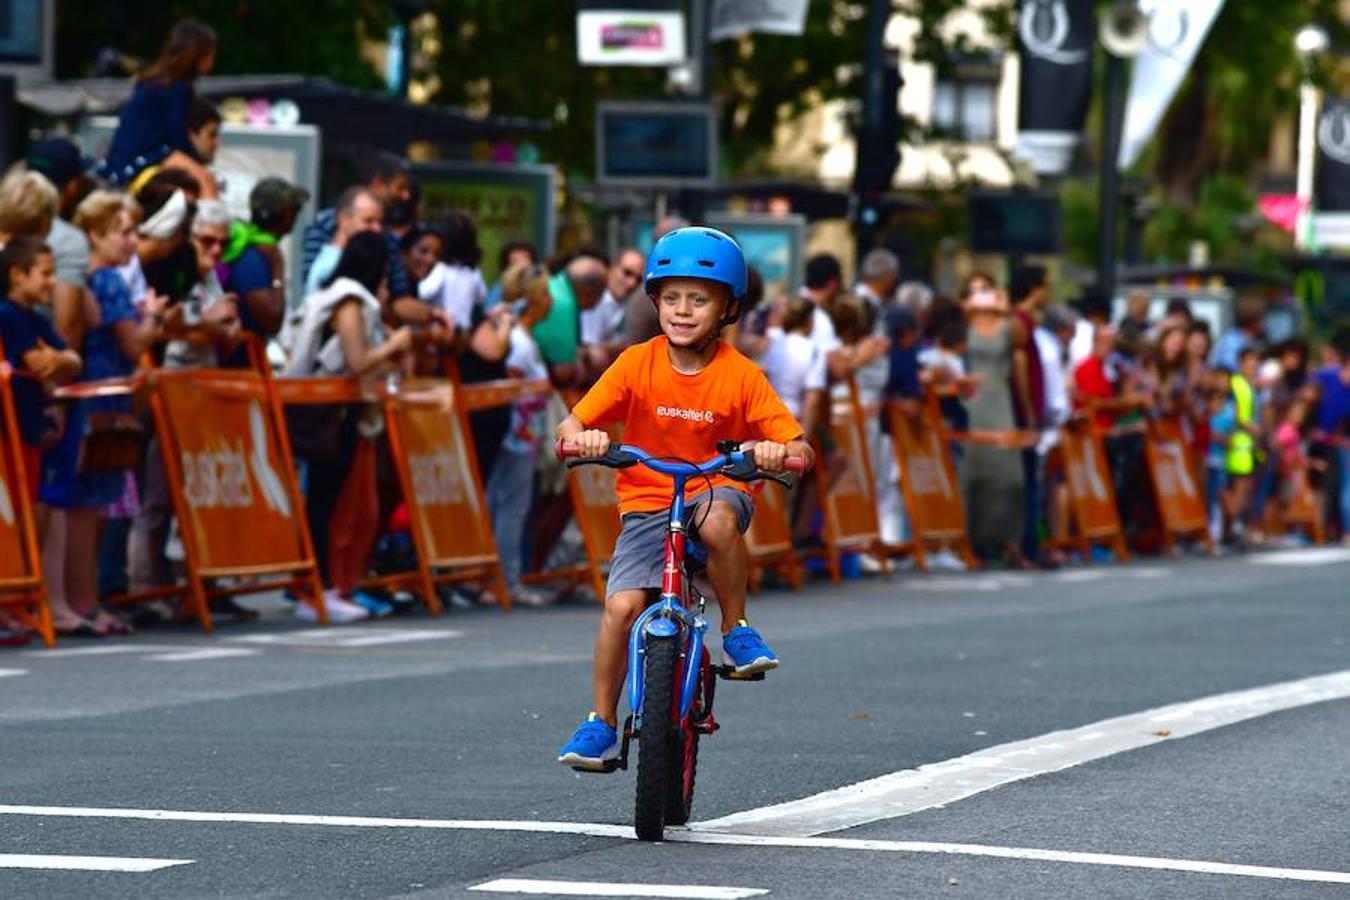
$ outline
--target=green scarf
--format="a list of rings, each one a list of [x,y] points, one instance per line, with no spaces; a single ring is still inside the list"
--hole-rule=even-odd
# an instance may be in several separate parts
[[[229,264],[235,262],[249,247],[259,245],[273,246],[277,244],[277,238],[273,235],[260,229],[251,223],[243,221],[234,221],[231,226],[228,243],[222,255],[222,263]]]

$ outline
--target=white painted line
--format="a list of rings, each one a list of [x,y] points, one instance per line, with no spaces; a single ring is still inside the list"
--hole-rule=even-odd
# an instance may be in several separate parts
[[[456,639],[462,636],[463,632],[448,630],[425,630],[423,631],[394,631],[363,637],[349,637],[332,642],[331,646],[348,648],[386,645],[424,641]]]
[[[934,577],[914,579],[906,582],[906,586],[915,590],[927,590],[961,592],[971,591],[990,592],[1001,590],[1005,585],[996,577],[990,576],[971,576],[963,577],[956,577]]]
[[[1334,673],[1188,701],[980,750],[957,758],[900,771],[800,799],[741,812],[693,825],[694,830],[789,836],[812,836],[940,807],[996,787],[1153,744],[1167,738],[1185,737],[1275,712],[1350,696],[1350,669]]]
[[[1066,583],[1084,583],[1097,581],[1106,577],[1106,572],[1101,569],[1083,569],[1059,572],[1051,576],[1053,580]]]
[[[315,646],[353,648],[423,641],[456,639],[463,636],[463,632],[447,629],[335,628],[309,629],[270,634],[237,636],[228,640],[255,644],[309,647]]]
[[[774,847],[823,850],[933,854],[1057,862],[1339,884],[1350,884],[1350,872],[1248,865],[1205,861],[968,844],[818,837],[791,837],[666,829],[667,842],[750,847]],[[632,827],[598,823],[503,820],[448,820],[264,813],[228,813],[201,811],[0,805],[0,814],[46,818],[90,818],[176,822],[217,823],[465,831],[486,831],[590,836],[634,840]]]
[[[1159,579],[1168,577],[1170,573],[1167,569],[1154,567],[1130,567],[1123,570],[1124,574],[1137,579]]]
[[[195,860],[54,855],[0,854],[0,868],[141,873],[194,863]]]
[[[665,898],[689,898],[693,900],[734,900],[765,895],[769,891],[762,889],[698,885],[638,884],[526,879],[500,879],[469,887],[471,891],[536,895]]]
[[[0,669],[0,678],[7,677],[13,677],[28,675],[28,670],[20,669]]]
[[[1258,554],[1247,557],[1246,561],[1252,564],[1262,565],[1303,566],[1326,565],[1350,560],[1350,548],[1320,547]]]
[[[1350,884],[1350,872],[1261,866],[1181,859],[968,844],[813,837],[802,838],[686,832],[668,833],[667,839],[676,842],[810,849],[952,855],[1019,860],[1026,860],[1255,878],[1338,884]]]
[[[45,659],[109,655],[180,651],[192,649],[194,645],[169,645],[122,643],[113,643],[87,647],[26,650],[26,654]]]
[[[14,805],[0,805],[0,816],[9,815],[43,817],[117,819],[218,824],[240,824],[450,830],[474,830],[541,833],[622,838],[635,837],[631,826],[590,823],[496,820],[420,819],[385,817],[167,810],[123,808],[96,808]]]
[[[212,647],[148,656],[147,660],[163,662],[193,662],[253,656],[258,655],[261,651],[249,648],[225,647]]]

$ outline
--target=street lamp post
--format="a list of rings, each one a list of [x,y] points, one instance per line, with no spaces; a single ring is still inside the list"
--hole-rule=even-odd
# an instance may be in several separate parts
[[[1313,212],[1312,208],[1316,142],[1317,113],[1320,99],[1318,90],[1310,78],[1312,60],[1327,48],[1329,41],[1326,31],[1319,26],[1311,24],[1301,29],[1295,37],[1295,49],[1303,63],[1300,88],[1300,105],[1297,156],[1296,194],[1298,203],[1295,237],[1296,248],[1306,250],[1312,246]]]

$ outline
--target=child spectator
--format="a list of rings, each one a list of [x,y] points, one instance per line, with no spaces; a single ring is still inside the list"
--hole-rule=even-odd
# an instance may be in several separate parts
[[[40,472],[40,453],[49,433],[48,402],[44,387],[67,381],[78,373],[82,364],[78,354],[68,348],[46,317],[37,312],[37,307],[50,304],[55,283],[53,254],[39,238],[24,236],[11,239],[0,252],[0,321],[0,337],[6,357],[17,372],[11,383],[23,450],[24,474],[30,498],[37,501]]]
[[[220,112],[215,105],[199,97],[193,96],[190,102],[186,124],[188,138],[198,160],[205,166],[213,165],[220,143],[220,127],[222,119]]]
[[[1230,383],[1231,373],[1223,369],[1214,369],[1212,373],[1206,396],[1208,421],[1208,446],[1206,457],[1208,522],[1211,536],[1216,540],[1223,540],[1227,533],[1229,518],[1227,514],[1226,501],[1228,484],[1227,465],[1229,443],[1236,430],[1237,424]]]
[[[47,319],[36,311],[36,307],[50,303],[55,285],[55,264],[50,248],[36,237],[22,236],[12,238],[0,253],[0,339],[6,358],[16,371],[10,383],[19,429],[23,485],[31,502],[37,502],[41,447],[47,442],[48,406],[44,390],[49,385],[70,379],[80,368],[79,356],[66,347]],[[24,625],[0,611],[0,646],[20,646],[31,640]],[[45,507],[37,506],[36,513],[39,543],[46,530]],[[70,615],[61,615],[57,625],[68,626]]]
[[[549,397],[545,395],[523,396],[512,405],[510,428],[504,438],[487,484],[487,500],[504,577],[513,602],[528,606],[545,606],[551,598],[520,583],[526,524],[533,498],[534,474],[548,426],[545,417]],[[512,377],[530,380],[547,379],[548,372],[531,331],[532,326],[546,316],[551,305],[547,271],[538,265],[522,264],[509,268],[502,278],[502,302],[516,309],[519,317],[511,331],[511,348],[506,360],[507,373]]]
[[[210,73],[215,63],[217,41],[214,30],[199,20],[186,18],[173,25],[158,59],[138,78],[131,97],[123,108],[106,157],[100,167],[100,174],[114,185],[131,185],[143,171],[152,166],[184,169],[200,182],[203,197],[215,197],[218,187],[189,135],[189,118],[194,96],[193,83],[196,78]]]
[[[1256,388],[1256,382],[1260,363],[1258,351],[1253,344],[1242,348],[1236,355],[1238,366],[1230,381],[1236,419],[1236,429],[1229,441],[1227,459],[1228,489],[1228,513],[1232,520],[1233,538],[1239,541],[1245,540],[1245,526],[1253,491],[1253,477],[1257,467],[1257,444],[1260,433],[1260,413]]]
[[[941,385],[953,384],[963,389],[975,382],[967,375],[964,357],[967,339],[967,324],[959,306],[943,307],[956,313],[945,315],[937,330],[936,343],[918,352],[917,359],[920,369],[920,380],[926,384]],[[940,398],[939,406],[947,427],[956,431],[965,431],[968,427],[968,416],[960,397],[947,395]],[[960,444],[953,441],[953,451],[959,451]]]

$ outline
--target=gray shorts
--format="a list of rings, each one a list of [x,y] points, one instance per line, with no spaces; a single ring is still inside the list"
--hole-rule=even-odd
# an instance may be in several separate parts
[[[668,510],[648,513],[637,512],[624,514],[608,576],[607,596],[624,590],[660,589],[662,583],[665,531],[669,516]],[[690,536],[696,538],[695,528],[702,513],[699,506],[711,499],[729,503],[736,511],[739,529],[743,534],[748,528],[754,513],[754,502],[747,493],[733,488],[719,486],[710,491],[703,491],[688,500],[685,509],[684,522]]]

